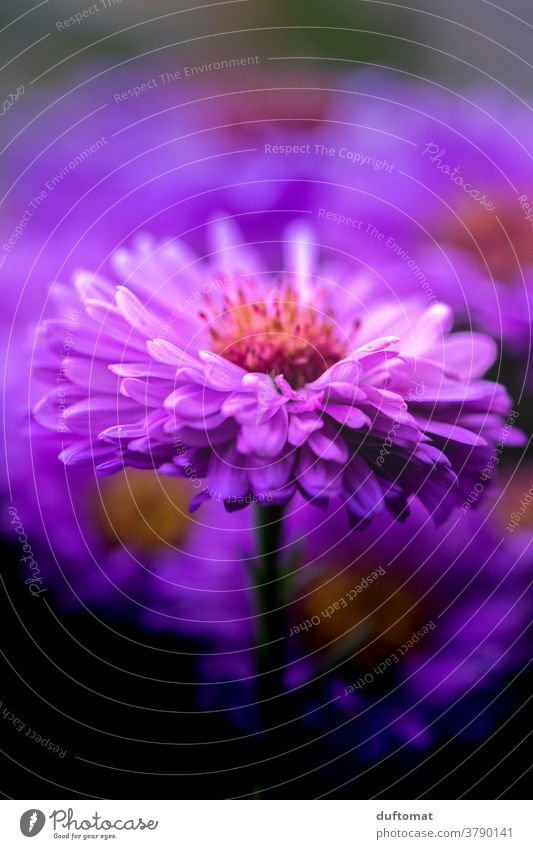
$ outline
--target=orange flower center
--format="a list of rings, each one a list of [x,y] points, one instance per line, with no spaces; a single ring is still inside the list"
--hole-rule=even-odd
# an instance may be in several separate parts
[[[247,371],[275,375],[282,374],[293,388],[300,388],[315,380],[326,370],[345,356],[348,349],[347,343],[340,338],[333,315],[330,311],[322,312],[317,308],[302,302],[294,288],[287,286],[278,294],[267,300],[250,300],[240,287],[235,295],[225,295],[223,312],[216,314],[211,310],[200,312],[200,318],[206,323],[214,351]]]

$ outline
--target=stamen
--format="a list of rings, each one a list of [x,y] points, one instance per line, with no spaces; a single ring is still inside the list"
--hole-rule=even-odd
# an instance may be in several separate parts
[[[269,300],[260,299],[263,293],[258,290],[256,298],[253,282],[247,281],[246,290],[240,285],[233,296],[229,293],[224,293],[222,312],[212,314],[208,322],[208,329],[214,349],[227,359],[251,372],[282,374],[293,388],[299,388],[316,379],[326,370],[346,354],[346,346],[337,333],[334,313],[328,307],[321,311],[319,303],[312,305],[301,302],[296,291],[289,285],[280,284],[279,289]],[[206,312],[200,312],[200,319],[206,320]]]

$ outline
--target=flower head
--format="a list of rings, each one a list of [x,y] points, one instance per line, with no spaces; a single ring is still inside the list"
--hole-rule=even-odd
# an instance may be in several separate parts
[[[93,463],[100,473],[112,473],[128,465],[190,478],[197,492],[192,508],[209,498],[225,502],[227,509],[239,509],[253,500],[284,504],[298,491],[308,500],[325,505],[332,498],[341,498],[353,523],[361,528],[385,509],[400,518],[408,514],[410,496],[417,496],[439,523],[464,498],[487,464],[511,404],[501,385],[480,379],[496,356],[494,342],[479,334],[450,332],[453,314],[445,305],[381,297],[365,275],[351,267],[318,260],[315,233],[296,222],[285,235],[283,268],[270,270],[227,218],[213,224],[211,253],[205,258],[195,257],[183,242],[158,244],[142,238],[133,250],[117,250],[113,260],[121,285],[99,276],[79,272],[74,280],[85,311],[72,335],[68,354],[59,365],[65,326],[58,318],[44,325],[38,361],[42,371],[62,375],[62,382],[38,402],[34,415],[45,426],[61,430],[64,463]],[[71,290],[60,288],[62,307],[76,308]]]

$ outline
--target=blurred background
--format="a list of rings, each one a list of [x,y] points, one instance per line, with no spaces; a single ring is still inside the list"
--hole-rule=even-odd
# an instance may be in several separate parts
[[[408,4],[378,0],[231,0],[209,3],[125,0],[45,0],[39,3],[3,0],[0,12],[0,150],[2,161],[1,241],[4,246],[19,225],[24,233],[0,264],[3,308],[2,350],[6,353],[6,451],[3,458],[4,504],[16,503],[51,590],[45,604],[38,603],[22,580],[19,552],[4,518],[5,552],[0,616],[4,624],[0,679],[2,791],[6,797],[213,798],[262,796],[264,787],[281,784],[268,795],[287,797],[410,798],[521,797],[529,786],[532,677],[527,656],[479,703],[481,711],[496,698],[497,709],[471,740],[444,728],[426,745],[398,746],[359,758],[351,735],[322,739],[339,721],[273,733],[267,753],[255,723],[233,707],[231,693],[209,700],[197,657],[205,650],[201,634],[176,633],[131,616],[120,597],[97,587],[93,559],[105,558],[103,584],[110,580],[137,601],[150,591],[104,546],[101,515],[97,531],[86,517],[82,480],[70,479],[68,500],[64,481],[15,434],[28,388],[22,369],[31,355],[31,330],[47,312],[49,288],[81,265],[104,266],[110,252],[148,224],[157,236],[188,232],[195,247],[203,245],[205,216],[233,204],[233,195],[218,193],[208,214],[201,196],[218,177],[250,176],[253,167],[244,156],[235,176],[231,165],[214,158],[222,151],[253,148],[262,137],[277,141],[290,129],[313,132],[326,113],[351,122],[351,100],[342,100],[355,72],[390,70],[396,83],[427,81],[452,92],[489,87],[505,104],[530,103],[532,88],[533,9],[527,0],[468,0],[413,0]],[[510,349],[506,369],[514,393],[523,392],[529,378]],[[123,515],[112,515],[113,530],[131,542],[136,516],[125,504]],[[230,69],[205,66],[243,56],[247,63]],[[85,156],[84,168],[68,164],[103,137],[105,142]],[[292,198],[266,195],[261,203],[291,206]],[[285,180],[284,163],[274,163],[270,177]],[[132,539],[149,562],[150,541]],[[72,545],[78,521],[92,527]],[[236,210],[252,209],[250,197],[236,198]],[[521,425],[527,430],[531,415],[526,396]],[[257,229],[267,239],[272,236],[263,222]],[[34,728],[45,746],[25,733]],[[218,135],[203,130],[230,125]],[[176,168],[173,181],[159,178]],[[43,204],[34,200],[44,190]]]
[[[3,26],[9,26],[2,46],[5,62],[2,73],[5,85],[11,79],[18,83],[25,72],[31,77],[58,64],[57,74],[69,75],[78,63],[100,56],[121,62],[141,55],[171,50],[179,43],[179,57],[207,56],[210,48],[198,42],[199,35],[208,35],[221,51],[233,33],[241,47],[248,44],[256,50],[269,50],[274,56],[279,47],[309,58],[307,63],[324,58],[344,60],[348,62],[385,65],[449,83],[492,77],[515,90],[528,91],[529,54],[531,39],[530,7],[526,0],[508,0],[498,3],[475,0],[467,4],[454,0],[444,4],[437,0],[402,4],[391,1],[365,0],[350,3],[337,0],[325,4],[319,0],[264,3],[245,2],[204,4],[152,2],[148,13],[145,4],[131,0],[112,1],[102,9],[106,14],[92,14],[79,24],[61,32],[56,29],[56,22],[90,6],[58,0],[33,5],[6,0],[2,8]],[[64,59],[70,66],[59,70]]]

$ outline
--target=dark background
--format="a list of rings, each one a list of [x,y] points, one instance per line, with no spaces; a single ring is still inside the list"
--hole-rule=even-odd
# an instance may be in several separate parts
[[[442,739],[436,748],[419,754],[408,749],[373,766],[346,755],[329,768],[321,767],[328,758],[327,746],[321,745],[296,722],[283,733],[251,736],[231,724],[223,714],[200,713],[194,703],[194,688],[177,682],[195,680],[189,653],[196,647],[109,622],[109,628],[88,614],[67,615],[54,609],[52,599],[32,598],[17,578],[17,553],[5,548],[0,616],[3,632],[0,676],[2,705],[27,724],[21,733],[2,716],[1,793],[10,798],[224,798],[255,794],[261,798],[315,798],[327,793],[333,798],[529,798],[531,791],[531,704],[533,676],[523,673],[498,701],[500,714],[485,739],[475,744]],[[68,752],[62,759],[24,735],[29,726]],[[265,789],[281,783],[277,790]]]

